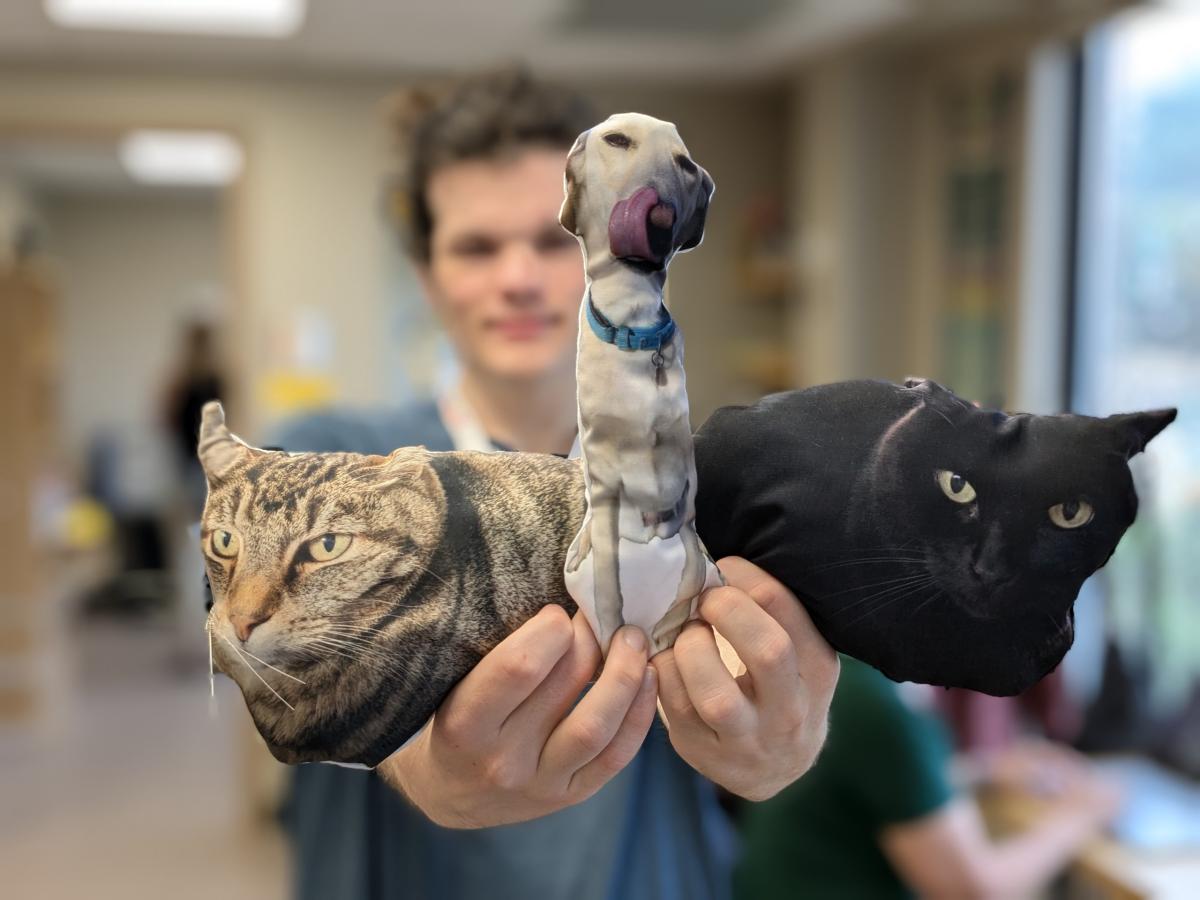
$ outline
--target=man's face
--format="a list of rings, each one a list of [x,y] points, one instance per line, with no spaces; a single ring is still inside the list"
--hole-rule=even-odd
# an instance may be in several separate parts
[[[422,275],[428,297],[464,364],[487,378],[526,379],[572,371],[577,329],[577,312],[585,285],[579,244],[558,225],[566,151],[539,148],[525,151],[511,160],[459,162],[435,171],[426,191],[433,220],[430,260]]]

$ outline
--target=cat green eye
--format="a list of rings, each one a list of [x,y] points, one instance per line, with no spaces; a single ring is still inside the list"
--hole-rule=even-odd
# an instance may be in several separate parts
[[[337,534],[329,533],[308,543],[307,549],[313,560],[320,562],[326,562],[331,561],[343,555],[352,543],[352,536],[347,534]]]
[[[946,496],[955,502],[961,504],[969,503],[976,499],[976,492],[973,486],[962,476],[948,470],[937,470],[936,477],[939,485]]]
[[[217,529],[212,532],[210,539],[210,547],[216,556],[227,559],[235,558],[240,550],[240,539],[238,535],[226,530]]]
[[[1073,529],[1081,527],[1091,521],[1094,515],[1094,508],[1086,501],[1074,500],[1064,503],[1056,504],[1049,509],[1049,516],[1052,522],[1057,526],[1064,529]]]

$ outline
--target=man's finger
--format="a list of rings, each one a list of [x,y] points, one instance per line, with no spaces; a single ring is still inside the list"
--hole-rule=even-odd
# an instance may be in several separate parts
[[[552,732],[542,751],[539,769],[548,772],[574,773],[600,755],[613,739],[642,689],[647,660],[647,643],[644,633],[635,626],[624,626],[614,635],[606,661],[599,677],[571,712]]]
[[[701,719],[714,731],[721,735],[738,735],[750,731],[756,722],[754,709],[721,659],[711,628],[705,623],[692,622],[686,625],[676,640],[674,647],[674,660],[692,705]]]
[[[706,735],[710,738],[715,737],[715,732],[701,719],[693,706],[675,660],[674,648],[657,653],[651,660],[651,665],[657,671],[659,698],[669,730],[675,733],[683,731],[693,731],[698,735]]]
[[[591,628],[583,613],[579,612],[572,618],[573,639],[569,648],[533,693],[508,717],[501,730],[506,739],[508,735],[539,748],[543,747],[552,731],[575,703],[601,663],[601,653]]]
[[[505,721],[535,690],[571,646],[573,632],[569,615],[558,605],[548,605],[506,638],[490,652],[457,684],[438,711],[443,727],[460,740],[476,738],[490,740],[496,736]]]
[[[804,607],[788,588],[761,568],[740,557],[725,557],[718,564],[727,584],[744,591],[787,632],[796,653],[800,675],[821,693],[831,690],[837,679],[839,668],[836,653],[820,634]]]
[[[646,666],[642,686],[629,709],[617,732],[609,744],[597,757],[573,774],[568,787],[569,792],[583,798],[591,795],[625,767],[634,757],[643,743],[654,718],[656,707],[657,679],[655,671],[652,667]]]
[[[727,640],[745,666],[753,683],[754,698],[760,714],[772,715],[774,711],[794,707],[798,697],[805,689],[801,679],[796,651],[789,633],[745,591],[730,586],[709,590],[701,597],[699,615]]]

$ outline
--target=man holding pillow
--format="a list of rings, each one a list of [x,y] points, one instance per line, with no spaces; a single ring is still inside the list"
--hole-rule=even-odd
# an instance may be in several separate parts
[[[604,666],[588,623],[551,604],[494,649],[453,690],[428,726],[371,774],[318,764],[298,768],[287,813],[296,853],[296,894],[304,898],[484,897],[495,898],[700,898],[729,896],[733,842],[712,782],[752,801],[772,796],[809,769],[821,747],[839,662],[793,596],[778,582],[744,559],[719,561],[728,585],[704,594],[699,621],[686,627],[674,647],[648,660],[645,637],[635,627],[622,629]],[[387,452],[397,446],[423,444],[431,450],[502,449],[567,454],[575,437],[575,324],[584,282],[579,246],[558,224],[566,153],[577,135],[600,118],[580,98],[510,71],[467,78],[450,89],[411,93],[400,122],[408,173],[395,204],[423,290],[459,358],[461,379],[434,402],[416,404],[380,419],[327,413],[292,424],[274,441],[289,450]],[[735,680],[718,655],[713,628],[729,640],[747,670]],[[656,699],[670,727],[656,717]],[[584,690],[592,702],[574,706]]]

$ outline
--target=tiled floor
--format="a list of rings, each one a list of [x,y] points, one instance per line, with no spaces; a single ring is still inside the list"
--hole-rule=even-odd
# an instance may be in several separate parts
[[[207,675],[192,666],[183,674],[169,629],[107,625],[77,634],[70,643],[72,668],[61,727],[38,739],[13,733],[0,736],[0,894],[8,900],[73,898],[271,900],[287,896],[286,846],[273,826],[251,824],[239,796],[243,783],[235,737],[240,701],[231,684],[218,680],[218,715],[210,717]]]

